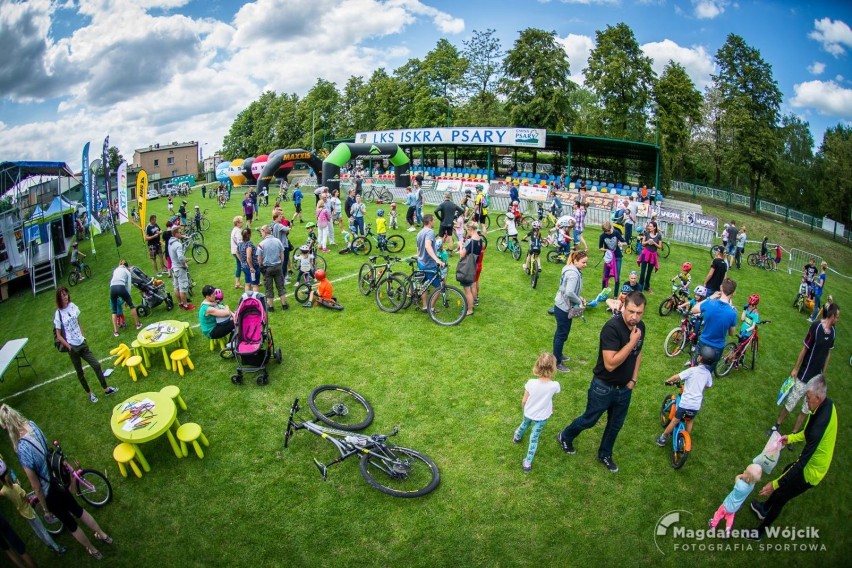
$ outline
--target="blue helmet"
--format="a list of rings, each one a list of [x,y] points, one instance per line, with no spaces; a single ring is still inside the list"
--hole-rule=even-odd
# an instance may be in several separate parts
[[[384,209],[379,209],[376,211],[376,215],[379,217],[383,217],[384,215]]]

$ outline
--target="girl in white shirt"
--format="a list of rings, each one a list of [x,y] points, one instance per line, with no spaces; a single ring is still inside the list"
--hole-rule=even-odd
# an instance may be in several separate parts
[[[531,470],[533,458],[536,452],[541,431],[553,412],[552,400],[553,396],[562,390],[559,382],[551,380],[556,371],[556,358],[550,353],[542,353],[538,358],[532,372],[538,377],[528,380],[525,386],[525,392],[522,400],[523,414],[523,421],[514,433],[513,440],[515,444],[520,443],[527,429],[532,425],[528,451],[526,456],[522,463],[523,472],[527,473]]]

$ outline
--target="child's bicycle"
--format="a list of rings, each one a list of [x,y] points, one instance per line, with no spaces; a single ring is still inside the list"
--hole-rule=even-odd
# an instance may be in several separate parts
[[[775,270],[775,263],[774,259],[767,256],[762,255],[758,252],[754,252],[748,255],[747,260],[748,265],[762,268],[766,270]]]
[[[303,282],[297,286],[294,292],[294,297],[299,304],[303,304],[309,300],[311,292],[315,290],[317,282]],[[324,299],[315,294],[314,297],[314,302],[323,307],[337,311],[341,311],[344,307],[338,303],[336,298],[334,297],[329,300]]]
[[[695,350],[699,335],[695,325],[698,316],[693,317],[687,309],[677,309],[682,316],[681,324],[670,331],[667,335],[664,342],[664,348],[665,352],[668,357],[674,357],[684,352],[685,348],[689,344],[691,354]]]
[[[662,301],[658,309],[660,316],[666,317],[680,305],[685,301],[689,299],[689,295],[688,290],[684,291],[680,283],[677,282],[678,278],[677,275],[672,283],[672,291],[671,295]]]
[[[556,248],[558,249],[548,251],[546,257],[547,261],[555,264],[559,264],[564,265],[568,259],[568,255],[561,250],[561,248]]]
[[[364,397],[347,387],[330,385],[314,388],[309,397],[309,406],[316,419],[328,425],[324,426],[313,420],[296,422],[297,414],[300,409],[298,397],[292,404],[284,436],[284,448],[288,447],[289,441],[296,430],[305,430],[328,441],[337,449],[340,456],[326,464],[313,459],[324,480],[327,480],[328,468],[353,456],[360,455],[360,471],[366,482],[372,487],[391,496],[409,498],[423,496],[434,490],[440,482],[439,469],[432,459],[414,450],[397,446],[386,440],[398,434],[398,427],[394,427],[392,433],[387,435],[376,434],[368,435],[353,433],[365,428],[372,422],[374,415],[372,407]]]
[[[516,222],[518,229],[530,230],[533,222],[533,217],[529,215],[522,215]],[[505,229],[507,213],[501,213],[496,219],[497,226],[501,229]]]
[[[206,231],[210,229],[210,221],[208,217],[208,210],[205,208],[201,214],[200,227],[199,225],[200,231]]]
[[[548,229],[555,226],[558,216],[549,210],[545,210],[543,202],[539,202],[537,209],[537,218],[541,224],[543,229]]]
[[[641,235],[633,235],[622,251],[626,254],[638,254],[642,250],[641,241]],[[671,251],[670,247],[667,241],[663,241],[658,250],[658,255],[663,258],[668,258]]]
[[[691,438],[686,426],[686,423],[692,419],[688,416],[684,416],[673,429],[671,437],[672,448],[671,459],[671,464],[674,469],[680,469],[685,463],[691,451]],[[663,399],[660,413],[661,425],[665,429],[675,416],[677,406],[680,402],[684,387],[683,382],[679,380],[670,385],[668,382],[663,384],[667,386],[674,386],[678,388],[677,394],[668,395]]]
[[[407,260],[412,271],[405,279],[399,288],[398,276],[391,276],[388,280],[392,283],[388,293],[388,300],[395,308],[391,310],[384,310],[393,313],[415,304],[420,310],[421,298],[428,293],[432,282],[436,277],[440,277],[440,283],[428,297],[425,311],[429,313],[430,317],[436,324],[449,326],[459,324],[466,316],[468,308],[467,301],[464,294],[460,289],[446,284],[446,267],[442,269],[421,270],[417,268],[417,258],[411,258]]]
[[[530,256],[528,265],[526,271],[530,278],[530,283],[532,288],[535,289],[539,280],[540,272],[539,261],[540,253],[537,253]]]
[[[366,234],[355,238],[352,245],[352,251],[356,254],[363,254],[368,255],[372,250],[373,246],[372,239],[376,238],[378,249],[383,252],[398,253],[405,247],[405,239],[400,235],[389,235],[384,238],[384,242],[373,234],[371,230],[371,225],[367,223],[366,230]]]
[[[112,487],[106,475],[96,470],[82,468],[77,460],[62,452],[58,441],[52,442],[62,457],[63,479],[70,492],[90,505],[96,507],[102,507],[112,500]],[[46,515],[43,507],[34,492],[29,492],[26,497],[49,532],[54,535],[59,534],[63,529],[62,522],[56,517],[52,515]]]
[[[813,283],[807,282],[805,278],[803,277],[796,297],[792,305],[796,309],[801,313],[805,308],[807,299],[813,297]]]
[[[756,356],[759,349],[759,340],[758,333],[759,327],[755,327],[753,333],[743,341],[739,342],[729,342],[723,350],[715,370],[716,377],[722,377],[728,374],[734,368],[739,368],[754,369],[756,362]],[[771,320],[757,322],[757,326],[771,323]],[[750,355],[746,353],[750,349]]]
[[[82,260],[79,260],[79,266],[73,266],[68,276],[68,282],[71,287],[76,286],[80,280],[92,278],[92,271],[89,265]]]
[[[518,236],[510,237],[506,235],[502,235],[497,238],[496,245],[498,251],[503,252],[509,250],[513,259],[518,261],[523,253],[522,247],[517,237]]]
[[[393,264],[403,260],[398,257],[392,257],[388,255],[383,255],[384,263],[380,264],[376,264],[377,260],[380,256],[372,256],[360,267],[358,277],[358,285],[360,293],[366,296],[373,292],[379,287],[380,283],[390,277],[392,273],[391,269]]]

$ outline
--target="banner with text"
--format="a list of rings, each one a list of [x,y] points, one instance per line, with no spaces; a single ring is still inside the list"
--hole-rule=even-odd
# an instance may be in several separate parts
[[[406,146],[419,145],[465,145],[522,147],[545,148],[546,130],[533,128],[475,127],[442,128],[423,128],[361,132],[357,133],[355,137],[356,143],[386,144],[393,143]]]
[[[119,225],[128,222],[128,205],[127,182],[127,162],[122,161],[117,170],[118,211],[119,215]]]
[[[136,190],[137,202],[140,219],[140,225],[144,238],[145,230],[144,228],[149,220],[146,215],[147,211],[147,203],[148,181],[146,170],[142,169],[137,173],[136,184]]]

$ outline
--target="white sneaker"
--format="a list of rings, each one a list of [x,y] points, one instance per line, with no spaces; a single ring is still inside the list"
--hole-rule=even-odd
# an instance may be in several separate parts
[[[414,232],[416,230],[415,227],[409,227],[408,230],[408,232]]]
[[[92,403],[97,403],[98,401],[98,399],[94,393],[95,392],[90,392],[89,395],[90,395],[89,397]]]

